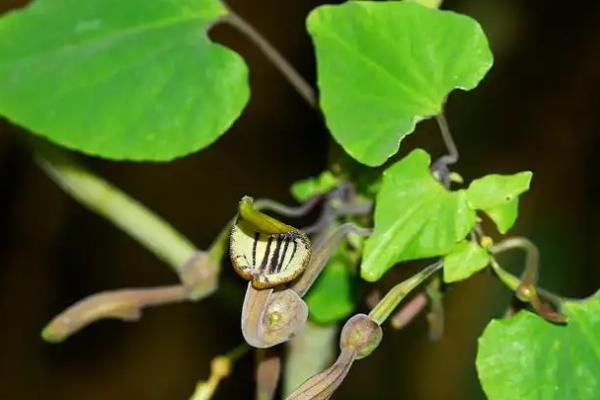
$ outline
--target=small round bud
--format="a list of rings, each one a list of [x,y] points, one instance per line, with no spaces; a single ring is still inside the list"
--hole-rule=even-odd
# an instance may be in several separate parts
[[[198,251],[183,266],[180,272],[180,278],[187,291],[187,295],[190,300],[196,300],[205,296],[215,290],[219,273],[220,267],[210,256],[206,251]]]
[[[356,350],[357,354],[357,359],[363,358],[371,354],[378,346],[382,339],[382,330],[380,326],[366,315],[364,314],[357,314],[350,318],[343,327],[340,339],[340,346],[342,349],[349,348]]]
[[[229,376],[231,372],[231,363],[230,359],[224,356],[218,356],[213,359],[211,363],[211,370],[213,374],[221,379]]]
[[[265,311],[264,322],[264,333],[267,340],[279,343],[287,340],[301,329],[304,325],[308,316],[308,309],[305,302],[291,289],[287,289],[274,293],[271,297]]]
[[[488,250],[492,247],[494,243],[492,238],[488,236],[483,236],[481,239],[480,244],[483,248]]]
[[[537,296],[537,293],[535,287],[531,284],[524,285],[522,284],[517,287],[516,291],[516,295],[518,299],[524,302],[529,302]]]

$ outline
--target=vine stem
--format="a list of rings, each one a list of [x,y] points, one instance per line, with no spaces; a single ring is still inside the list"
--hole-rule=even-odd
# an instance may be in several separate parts
[[[58,343],[90,324],[98,320],[110,318],[131,321],[140,320],[142,309],[151,306],[182,302],[187,300],[187,292],[185,287],[180,285],[153,288],[131,289],[123,289],[98,293],[79,301],[55,317],[42,331],[42,336],[45,341],[52,343]]]
[[[498,263],[496,259],[492,257],[490,264],[492,268],[502,283],[515,293],[521,284],[520,279],[506,270]],[[560,310],[564,302],[578,302],[581,300],[563,297],[541,287],[535,288],[541,297],[549,301]]]
[[[317,98],[314,90],[311,85],[307,82],[281,53],[269,42],[265,38],[258,30],[236,13],[227,5],[228,13],[221,21],[227,23],[242,33],[252,41],[272,64],[276,67],[309,105],[313,108],[317,108]]]
[[[512,249],[519,248],[525,251],[526,257],[524,272],[521,281],[528,283],[536,283],[539,272],[539,251],[536,245],[530,240],[524,237],[511,237],[513,238],[508,238],[492,246],[491,251],[497,254]]]
[[[454,164],[459,160],[459,153],[456,145],[452,135],[446,118],[443,112],[442,112],[436,116],[436,120],[439,127],[442,138],[448,151],[448,154],[441,157],[438,161],[446,166]]]
[[[391,289],[377,305],[373,308],[369,314],[369,318],[374,321],[379,325],[383,324],[390,315],[402,300],[415,288],[437,271],[441,269],[444,261],[440,260],[428,266],[421,271],[404,281],[398,284]]]
[[[236,361],[250,350],[249,346],[245,343],[244,342],[226,354],[215,357],[211,362],[210,376],[207,380],[198,382],[195,392],[190,398],[190,400],[210,400],[214,395],[221,381],[229,376]]]
[[[337,324],[319,325],[308,321],[303,331],[288,343],[287,356],[283,378],[283,398],[288,396],[307,379],[325,369],[330,361],[336,357],[334,352],[338,328]]]
[[[36,153],[36,162],[49,177],[68,194],[89,209],[104,217],[131,236],[178,272],[193,255],[198,251],[192,243],[163,219],[155,214],[139,202],[101,178],[74,162],[68,159],[55,150],[51,150]]]

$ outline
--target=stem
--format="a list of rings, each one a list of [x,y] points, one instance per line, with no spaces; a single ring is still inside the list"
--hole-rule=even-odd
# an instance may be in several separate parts
[[[435,341],[440,340],[442,337],[444,332],[445,318],[443,303],[443,295],[441,289],[441,279],[439,275],[433,278],[427,286],[426,292],[430,305],[430,311],[427,315],[427,319],[429,327],[429,336],[430,340]]]
[[[492,253],[498,254],[511,249],[519,248],[525,251],[526,257],[525,266],[521,281],[526,284],[536,284],[539,272],[539,251],[536,245],[530,240],[524,237],[514,237],[512,238],[508,238],[495,245],[491,248]]]
[[[410,292],[443,266],[443,261],[440,260],[435,263],[430,265],[413,276],[393,287],[377,305],[372,310],[369,314],[369,318],[374,321],[379,325],[383,324],[385,321],[398,305]]]
[[[222,21],[231,25],[249,38],[262,52],[265,56],[282,74],[311,107],[317,108],[317,104],[315,91],[310,85],[284,57],[279,52],[276,48],[272,45],[250,24],[228,7],[228,15],[223,18]]]
[[[318,374],[313,376],[296,389],[286,400],[326,400],[330,398],[345,378],[357,356],[356,350],[349,348],[343,348],[340,353],[337,360],[332,366]]]
[[[154,288],[134,289],[125,289],[98,293],[79,301],[54,318],[42,331],[42,336],[46,341],[54,343],[60,342],[90,324],[100,319],[113,318],[128,321],[134,321],[140,319],[143,307],[180,302],[187,300],[187,292],[186,287],[179,285]]]
[[[448,154],[441,157],[438,161],[443,164],[447,166],[453,164],[457,162],[459,158],[459,153],[449,128],[447,121],[443,112],[436,116],[436,120],[438,124],[442,138],[448,151]]]
[[[228,250],[229,242],[232,226],[235,222],[235,218],[227,223],[222,229],[217,237],[213,242],[208,250],[209,257],[217,264],[220,265],[223,257]]]
[[[278,351],[270,349],[258,349],[255,351],[256,357],[256,370],[255,374],[256,380],[256,400],[272,400],[275,396],[279,382],[281,373],[281,357]]]
[[[323,269],[333,253],[340,243],[348,233],[354,232],[360,235],[366,236],[370,234],[370,230],[360,227],[352,223],[345,223],[336,228],[327,238],[315,244],[312,256],[306,269],[302,275],[292,284],[291,288],[301,297],[303,297],[315,281]]]
[[[517,290],[521,284],[521,282],[518,277],[512,274],[500,266],[493,256],[489,263],[499,278],[507,287],[513,291]],[[543,288],[538,287],[537,291],[541,297],[549,301],[553,304],[560,309],[563,303],[567,301],[570,302],[577,302],[577,299],[571,299],[559,296]]]
[[[283,387],[283,397],[290,395],[292,391],[310,377],[325,369],[335,356],[334,352],[337,336],[337,332],[338,328],[336,324],[324,325],[318,325],[308,321],[303,331],[289,342],[285,368]]]
[[[321,199],[319,197],[315,197],[310,199],[303,204],[297,207],[291,207],[277,202],[269,199],[259,199],[254,201],[254,207],[258,210],[264,210],[271,211],[284,216],[289,217],[302,217],[309,213],[318,203]]]
[[[243,343],[224,355],[215,357],[211,362],[211,371],[208,380],[198,382],[196,389],[190,400],[210,400],[214,395],[221,380],[228,377],[231,373],[234,364],[238,359],[249,351],[247,344]]]
[[[193,244],[164,220],[140,203],[106,181],[54,151],[49,151],[42,154],[38,153],[36,159],[39,166],[66,192],[86,207],[104,217],[131,236],[161,259],[179,272],[183,265],[198,251]]]

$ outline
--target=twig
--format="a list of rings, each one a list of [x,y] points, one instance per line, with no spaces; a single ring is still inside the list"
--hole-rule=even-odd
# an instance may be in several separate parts
[[[443,266],[443,261],[440,260],[430,265],[422,270],[418,273],[393,287],[376,306],[371,311],[368,317],[379,325],[383,324],[385,321],[407,294],[437,271]]]
[[[391,320],[391,324],[394,329],[402,329],[406,326],[418,315],[423,311],[427,304],[427,297],[425,293],[421,292],[416,295],[407,303],[393,316]]]
[[[256,357],[256,400],[272,400],[274,397],[280,380],[281,370],[281,357],[276,350],[269,349],[258,349],[255,351]]]
[[[530,240],[524,237],[511,237],[513,238],[508,238],[492,246],[491,251],[492,253],[499,254],[505,251],[518,248],[524,250],[526,254],[525,267],[522,275],[521,282],[536,284],[539,272],[539,251],[536,245]]]
[[[228,7],[228,15],[223,18],[222,21],[231,25],[249,38],[262,52],[265,56],[284,76],[311,107],[317,108],[317,104],[315,91],[311,86],[297,71],[289,62],[286,58],[282,56],[276,48],[270,43],[250,24]]]
[[[229,376],[234,363],[242,356],[248,352],[249,348],[245,343],[243,343],[228,353],[227,354],[215,357],[211,362],[211,371],[208,380],[198,382],[196,389],[190,400],[209,400],[213,397],[220,382],[220,381]]]
[[[134,321],[139,319],[143,308],[150,306],[181,302],[187,300],[187,292],[186,287],[179,285],[154,288],[134,289],[125,289],[98,293],[79,301],[54,318],[42,331],[42,336],[46,341],[54,343],[60,342],[86,326],[100,319],[112,318],[127,321]]]
[[[310,199],[303,204],[297,207],[293,207],[282,204],[269,199],[258,199],[254,201],[254,207],[258,210],[264,210],[271,211],[284,216],[289,217],[300,217],[304,216],[308,213],[318,204],[321,199],[319,197],[315,197]]]
[[[310,288],[343,238],[348,234],[352,232],[366,236],[370,234],[370,230],[360,227],[352,223],[345,223],[336,228],[325,240],[316,243],[314,247],[313,254],[307,267],[303,274],[292,284],[291,289],[295,291],[302,298]]]
[[[510,289],[513,291],[517,290],[521,283],[520,279],[503,268],[502,268],[494,257],[489,261],[492,268],[501,281]],[[541,287],[536,287],[537,291],[541,297],[547,300],[560,310],[564,302],[576,302],[580,299],[571,299],[557,295]]]
[[[449,128],[447,121],[443,112],[436,116],[436,120],[438,124],[442,138],[447,148],[448,154],[440,157],[439,161],[446,165],[450,165],[456,163],[459,158],[459,153]]]
[[[283,377],[283,397],[288,396],[294,389],[311,376],[317,374],[328,366],[335,357],[335,345],[337,341],[337,336],[338,328],[337,324],[319,325],[308,321],[303,331],[293,338],[288,342],[285,369]]]
[[[66,192],[86,207],[104,217],[131,236],[177,271],[198,251],[193,244],[164,220],[140,203],[112,185],[61,154],[56,150],[49,150],[37,154],[36,159],[39,166]]]
[[[345,378],[356,359],[356,350],[347,348],[344,348],[333,365],[320,373],[315,375],[306,381],[293,392],[286,400],[326,400],[330,398]]]

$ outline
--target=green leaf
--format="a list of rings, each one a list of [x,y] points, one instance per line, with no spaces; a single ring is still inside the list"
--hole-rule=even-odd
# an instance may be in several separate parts
[[[434,8],[438,8],[440,7],[443,0],[405,0],[408,1],[420,4],[427,7]]]
[[[307,26],[316,48],[320,103],[328,126],[335,138],[350,155],[362,163],[371,166],[381,165],[398,150],[400,141],[414,130],[415,124],[422,119],[439,114],[443,103],[450,91],[456,88],[470,90],[476,86],[492,65],[492,56],[485,35],[477,22],[469,17],[408,2],[377,2],[361,1],[317,7],[308,17]]]
[[[324,171],[318,176],[305,179],[293,183],[290,190],[295,199],[300,202],[304,202],[313,197],[324,194],[330,191],[338,185],[340,181],[329,171]]]
[[[502,234],[506,233],[514,224],[518,215],[518,197],[529,189],[532,176],[532,172],[526,171],[511,175],[502,175],[492,174],[473,181],[467,190],[467,200],[472,208],[484,211],[495,223]]]
[[[593,296],[579,303],[565,302],[563,310],[569,319],[567,326],[556,325],[545,321],[540,317],[528,311],[521,311],[517,316],[504,320],[494,320],[488,325],[479,341],[479,347],[476,365],[483,388],[490,400],[536,399],[553,400],[563,400],[567,399],[590,400],[600,399],[600,291]]]
[[[484,268],[489,263],[490,259],[489,253],[475,242],[467,241],[462,241],[455,246],[451,253],[447,254],[444,258],[444,281],[449,283],[464,280]]]
[[[352,313],[355,307],[352,280],[352,276],[350,271],[351,263],[347,256],[342,251],[338,251],[330,260],[318,279],[310,290],[305,299],[309,308],[310,315],[313,320],[322,324],[329,324],[344,319]]]
[[[456,244],[463,239],[475,224],[475,212],[467,205],[465,190],[449,192],[432,176],[429,170],[430,157],[424,150],[417,149],[385,171],[381,189],[377,196],[375,208],[375,225],[373,235],[367,239],[361,270],[362,277],[369,281],[376,281],[391,267],[398,262],[444,255],[452,251]]]
[[[248,99],[247,69],[243,60],[234,52],[209,41],[205,30],[227,11],[218,0],[84,0],[37,0],[24,10],[9,13],[0,18],[0,114],[56,143],[91,154],[113,159],[150,160],[168,160],[207,147],[226,131],[240,114]]]

